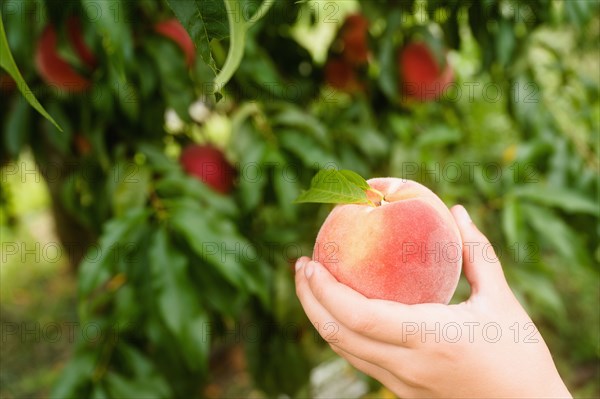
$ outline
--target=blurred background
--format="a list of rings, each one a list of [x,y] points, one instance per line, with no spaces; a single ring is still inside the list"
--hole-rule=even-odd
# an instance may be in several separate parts
[[[8,46],[26,83],[0,70],[1,253],[0,288],[2,331],[0,389],[1,398],[334,397],[393,398],[393,394],[338,359],[311,327],[295,298],[292,265],[297,256],[310,255],[319,226],[332,207],[291,203],[320,168],[352,169],[365,177],[394,176],[422,182],[449,204],[463,203],[498,252],[512,288],[541,331],[570,390],[577,397],[600,397],[599,272],[600,20],[597,1],[505,0],[292,1],[216,0],[2,0],[1,13]],[[35,96],[63,131],[31,107],[20,92]],[[462,279],[452,302],[465,300],[470,290]]]

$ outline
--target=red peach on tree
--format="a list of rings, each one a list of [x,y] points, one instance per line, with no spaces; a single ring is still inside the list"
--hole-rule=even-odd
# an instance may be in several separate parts
[[[341,59],[334,58],[328,61],[324,69],[325,80],[330,86],[338,90],[353,93],[361,90],[363,87],[358,78],[358,74],[350,64]]]
[[[82,62],[91,70],[97,66],[97,61],[96,57],[84,40],[80,21],[77,17],[72,17],[67,20],[67,32],[69,41]]]
[[[235,175],[235,170],[229,163],[222,152],[218,149],[214,147],[206,145],[198,145],[194,144],[189,146],[184,149],[180,157],[180,163],[187,174],[196,177],[218,192],[225,194],[230,192],[233,186]]]
[[[441,68],[430,49],[425,43],[415,42],[405,46],[400,53],[398,61],[402,80],[402,90],[408,97],[423,101],[429,101],[439,98],[448,85],[452,83],[454,74],[450,65],[447,63],[443,70]]]
[[[57,33],[55,28],[52,24],[48,24],[45,28],[41,36],[38,41],[35,54],[35,62],[38,72],[42,78],[47,84],[56,86],[61,89],[66,89],[75,92],[80,92],[89,89],[91,85],[91,81],[80,74],[65,60],[58,54],[57,47]],[[94,55],[84,42],[82,38],[80,26],[78,20],[71,18],[67,24],[67,28],[69,40],[82,62],[92,69],[96,65],[96,60]]]
[[[195,47],[193,42],[188,33],[178,20],[173,18],[154,24],[154,30],[161,35],[170,39],[178,45],[185,54],[186,63],[189,67],[193,64],[195,57]]]
[[[342,56],[349,63],[357,66],[367,63],[368,59],[369,51],[367,39],[369,22],[362,14],[352,14],[347,17],[341,30],[341,39],[344,46]]]

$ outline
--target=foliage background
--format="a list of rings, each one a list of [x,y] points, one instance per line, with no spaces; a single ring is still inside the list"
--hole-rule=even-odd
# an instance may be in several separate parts
[[[366,177],[392,175],[420,181],[439,194],[448,205],[462,202],[499,251],[510,284],[541,330],[568,385],[577,396],[599,397],[599,165],[599,21],[596,1],[342,1],[276,2],[265,16],[244,32],[242,61],[217,102],[212,83],[229,50],[231,29],[223,1],[77,1],[2,1],[2,15],[11,51],[31,90],[65,131],[61,133],[29,107],[15,88],[3,85],[0,112],[2,119],[2,397],[148,397],[316,395],[308,377],[311,368],[333,357],[313,333],[294,296],[290,262],[301,254],[309,254],[319,225],[330,209],[326,206],[290,204],[318,169],[329,166],[355,170]],[[94,87],[83,95],[48,87],[37,74],[34,62],[35,43],[48,20],[60,27],[69,15],[80,16],[85,37],[99,60],[99,67],[88,73]],[[402,96],[396,62],[397,49],[417,36],[446,49],[457,83],[438,101],[418,103]],[[335,56],[336,45],[329,46],[347,14],[360,10],[368,17],[370,58],[357,72],[364,89],[351,94],[327,86],[323,70],[326,59]],[[223,197],[182,172],[176,160],[181,148],[193,142],[209,142],[222,149],[238,170],[235,191]],[[201,16],[184,22],[198,46],[196,61],[190,69],[176,44],[152,32],[153,23],[175,16]],[[39,326],[77,322],[111,332],[101,339],[51,342],[45,334],[27,335],[23,322]],[[190,117],[188,107],[200,97],[211,113],[201,124]],[[231,339],[239,325],[258,326],[257,339]],[[238,10],[252,16],[260,2],[241,1]],[[174,110],[184,125],[175,128],[164,118],[167,110]],[[76,58],[60,40],[60,54],[76,63]],[[461,282],[455,301],[468,296],[468,288]],[[45,251],[59,243],[63,249],[58,258]],[[81,151],[81,136],[90,149]],[[376,383],[369,390],[383,395]]]

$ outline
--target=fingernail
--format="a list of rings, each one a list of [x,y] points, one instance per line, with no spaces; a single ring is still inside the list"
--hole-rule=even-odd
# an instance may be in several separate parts
[[[304,258],[299,258],[296,262],[295,267],[295,269],[296,271],[300,270],[306,263],[308,261]]]
[[[461,205],[457,205],[457,215],[460,222],[466,224],[471,223],[472,221],[468,213],[465,208]]]
[[[313,262],[309,262],[306,264],[305,271],[305,276],[308,278],[310,278],[312,275],[314,271],[314,266]]]

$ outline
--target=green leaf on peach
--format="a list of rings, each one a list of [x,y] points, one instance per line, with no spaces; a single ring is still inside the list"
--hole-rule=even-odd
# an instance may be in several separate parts
[[[319,171],[312,179],[310,188],[299,195],[293,203],[344,203],[365,204],[369,203],[366,192],[370,188],[367,182],[361,176],[354,172],[347,170],[324,169]]]

